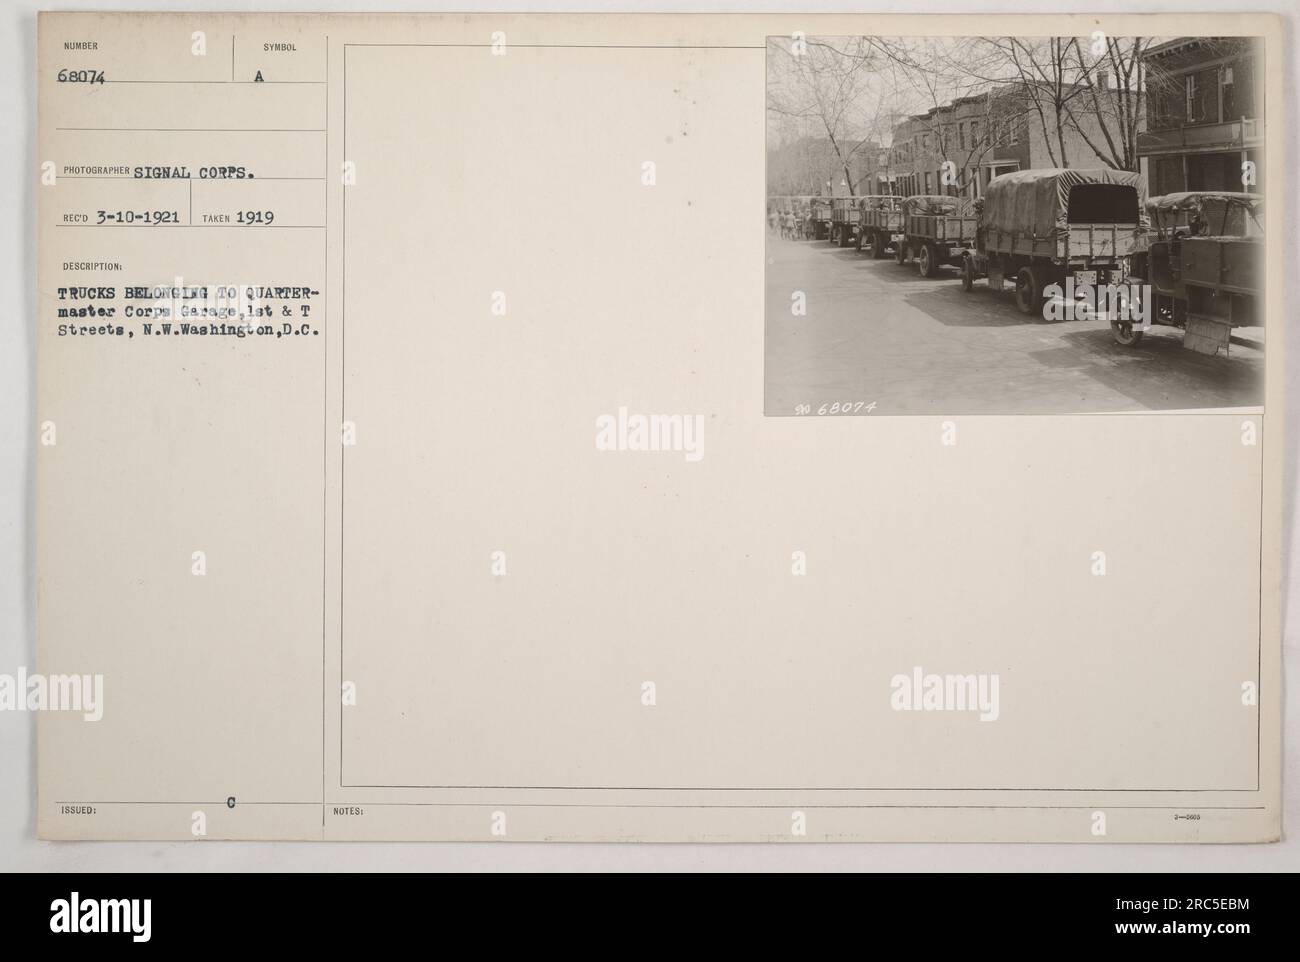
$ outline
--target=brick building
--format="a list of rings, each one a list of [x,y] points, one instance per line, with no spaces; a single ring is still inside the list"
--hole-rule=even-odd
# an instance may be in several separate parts
[[[944,194],[980,198],[992,177],[1016,170],[1067,166],[1080,168],[1108,166],[1077,130],[1067,124],[1058,132],[1049,112],[1044,120],[1034,107],[1028,87],[1021,83],[1006,83],[978,95],[963,97],[923,113],[907,117],[894,127],[888,173],[899,194]],[[1075,120],[1096,143],[1102,140],[1099,120],[1085,111],[1076,111]],[[945,183],[945,162],[951,162],[950,175]],[[1065,147],[1065,165],[1061,159],[1061,140]]]

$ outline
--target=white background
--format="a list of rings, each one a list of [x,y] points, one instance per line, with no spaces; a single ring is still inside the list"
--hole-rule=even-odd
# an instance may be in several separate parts
[[[0,712],[0,871],[211,870],[913,870],[1255,871],[1300,870],[1300,842],[1293,838],[1268,846],[1012,845],[654,845],[555,845],[496,843],[421,844],[269,843],[54,843],[35,840],[35,726],[29,713]],[[83,0],[70,4],[41,4],[33,0],[13,0],[0,13],[0,65],[7,177],[0,186],[0,215],[8,219],[1,236],[0,272],[7,309],[0,317],[0,575],[0,673],[35,665],[35,536],[33,528],[35,427],[39,420],[33,401],[35,288],[35,190],[40,170],[36,155],[35,54],[37,9],[114,9],[114,4]],[[1300,665],[1296,629],[1297,538],[1294,525],[1298,412],[1294,399],[1300,384],[1300,339],[1294,313],[1295,295],[1288,295],[1286,491],[1284,669],[1289,678]],[[577,0],[545,4],[523,0],[491,5],[421,1],[378,5],[359,0],[279,2],[275,10],[375,10],[642,11],[672,11],[683,6],[667,2],[606,4]],[[1116,0],[1017,5],[946,0],[935,12],[1156,12],[1213,11],[1230,6],[1219,0],[1135,4]],[[928,9],[913,3],[845,3],[832,0],[778,0],[774,2],[713,3],[693,11],[920,13]],[[1300,702],[1293,687],[1287,691],[1284,828],[1300,824],[1300,753],[1296,749]],[[1296,90],[1297,22],[1294,4],[1273,0],[1250,7],[1288,15],[1284,89]],[[1285,137],[1288,158],[1298,158],[1295,100],[1270,107],[1269,138]],[[250,6],[209,0],[170,4],[133,0],[126,10],[241,10]],[[1292,189],[1288,213],[1273,207],[1269,216],[1300,224],[1300,193]],[[1289,265],[1298,266],[1293,231],[1287,231]]]

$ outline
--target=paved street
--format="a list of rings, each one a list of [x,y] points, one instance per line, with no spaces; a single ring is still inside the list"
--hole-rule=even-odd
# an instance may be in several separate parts
[[[766,354],[766,414],[795,414],[796,405],[810,405],[814,414],[824,402],[877,402],[873,414],[1079,413],[1231,407],[1263,404],[1263,328],[1235,328],[1229,356],[1208,357],[1182,348],[1182,330],[1154,326],[1136,349],[1114,343],[1109,328],[1100,321],[1049,322],[1019,313],[1009,286],[999,296],[980,278],[973,293],[963,293],[956,269],[945,267],[933,281],[920,278],[913,262],[901,267],[891,258],[876,261],[852,248],[840,249],[825,241],[788,241],[769,234],[767,249]],[[807,316],[791,314],[791,294],[798,290],[807,293]]]

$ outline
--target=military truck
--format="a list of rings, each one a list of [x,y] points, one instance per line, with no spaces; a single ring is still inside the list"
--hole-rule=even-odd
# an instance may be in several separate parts
[[[895,245],[896,261],[901,265],[907,262],[909,255],[915,258],[919,272],[924,277],[932,279],[944,265],[960,266],[966,249],[973,245],[977,219],[968,200],[944,195],[917,195],[906,198],[902,205],[902,241]]]
[[[1109,169],[1042,169],[1011,172],[992,179],[979,206],[974,246],[964,251],[961,262],[962,289],[972,292],[976,278],[987,277],[990,288],[999,292],[1008,278],[1014,281],[1016,304],[1024,314],[1041,314],[1048,286],[1072,279],[1075,286],[1121,285],[1127,279],[1132,259],[1146,251],[1149,219],[1145,209],[1145,182],[1142,173]]]
[[[1262,292],[1264,243],[1262,195],[1236,192],[1200,191],[1175,193],[1153,198],[1146,205],[1152,229],[1146,254],[1134,258],[1134,273],[1150,285],[1152,297],[1151,323],[1184,328],[1183,347],[1203,354],[1229,353],[1232,327],[1260,325],[1259,297]],[[1113,338],[1122,346],[1139,345],[1144,333],[1129,322],[1111,322]]]
[[[860,219],[859,246],[867,248],[873,259],[882,259],[892,249],[903,240],[903,215],[900,198],[886,195],[867,195],[860,200]]]
[[[857,242],[859,222],[858,198],[848,196],[831,198],[831,241],[842,248]]]

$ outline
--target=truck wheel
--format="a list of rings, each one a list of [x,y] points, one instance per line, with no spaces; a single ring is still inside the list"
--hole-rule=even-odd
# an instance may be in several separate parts
[[[871,246],[870,251],[873,259],[882,259],[885,255],[885,246],[882,242],[880,235],[877,233],[873,233],[871,239]]]
[[[933,245],[927,242],[922,245],[918,253],[918,269],[921,276],[925,278],[931,278],[937,273],[938,267],[936,251]]]
[[[1143,338],[1143,331],[1134,329],[1131,321],[1111,321],[1111,328],[1114,339],[1120,346],[1133,347],[1139,344]]]
[[[899,265],[903,265],[907,262],[908,252],[906,240],[898,242],[895,246],[895,257],[896,261]]]
[[[855,245],[856,249],[859,253],[862,251],[863,243],[863,238],[860,230],[855,237]]]
[[[839,229],[838,241],[838,245],[840,248],[844,248],[848,246],[848,229],[842,225]]]
[[[1043,287],[1032,267],[1024,267],[1017,274],[1015,284],[1015,294],[1017,306],[1021,312],[1027,315],[1040,315],[1043,296]]]
[[[972,291],[974,287],[974,269],[972,261],[970,257],[963,257],[961,267],[961,281],[963,291],[968,293]]]

